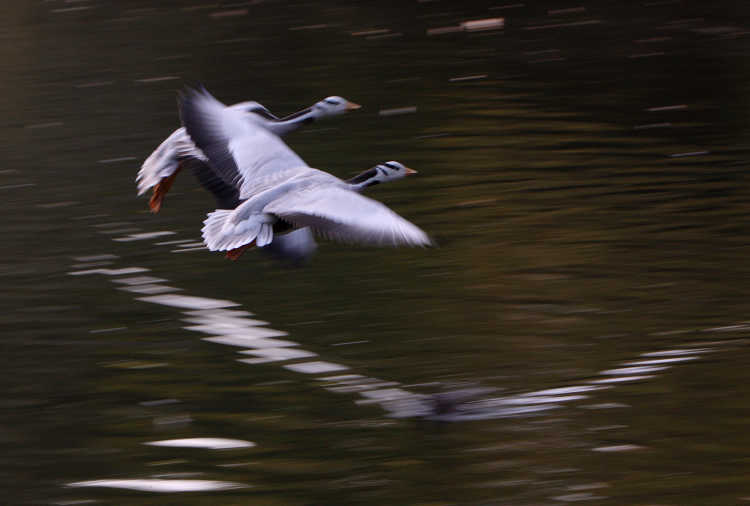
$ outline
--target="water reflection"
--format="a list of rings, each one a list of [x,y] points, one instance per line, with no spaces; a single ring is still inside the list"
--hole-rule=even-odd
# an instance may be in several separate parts
[[[349,366],[336,362],[320,360],[318,353],[302,349],[297,341],[277,338],[289,336],[287,332],[270,328],[267,322],[252,318],[253,313],[243,309],[237,302],[192,295],[173,293],[182,290],[165,284],[165,278],[142,274],[150,269],[141,267],[72,270],[69,275],[100,274],[110,276],[113,282],[124,286],[119,289],[140,294],[153,294],[136,300],[182,309],[183,321],[190,324],[182,329],[210,335],[203,341],[243,348],[237,352],[253,358],[238,358],[237,361],[249,365],[279,363],[284,369],[313,377],[316,384],[333,393],[354,394],[360,398],[355,401],[359,405],[377,404],[393,418],[420,417],[438,421],[455,422],[538,415],[590,397],[616,385],[653,379],[676,365],[696,360],[712,349],[706,347],[673,349],[643,352],[637,360],[624,361],[617,367],[602,370],[584,383],[509,395],[491,396],[495,389],[473,386],[447,388],[439,383],[433,384],[443,391],[424,393],[407,389],[399,382],[350,373],[338,374],[350,370]],[[87,266],[86,261],[105,261],[112,264],[117,255],[107,254],[75,258],[78,266]],[[136,234],[137,240],[148,240],[175,233],[164,231],[156,233],[143,232]],[[709,331],[744,330],[745,324],[705,329]],[[153,244],[168,247],[182,243],[180,239]],[[140,274],[136,276],[120,277],[131,274]]]

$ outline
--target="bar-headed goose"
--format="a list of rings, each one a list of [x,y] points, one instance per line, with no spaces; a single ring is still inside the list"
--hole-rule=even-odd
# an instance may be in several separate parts
[[[298,264],[307,261],[315,253],[317,246],[313,233],[309,227],[298,228],[278,236],[283,226],[273,228],[276,235],[271,243],[261,249],[278,259]],[[202,186],[208,190],[214,195],[219,209],[234,210],[246,200],[239,199],[239,191],[237,187],[224,182],[209,164],[197,163],[194,171]],[[384,182],[400,179],[417,172],[395,161],[389,161],[371,168],[352,178],[345,181],[353,191],[360,192],[371,186]],[[228,252],[227,257],[233,260],[237,260],[249,246],[245,246]]]
[[[185,160],[196,159],[205,163],[207,158],[193,143],[183,128],[179,128],[163,141],[157,148],[144,162],[136,177],[138,195],[141,195],[153,187],[153,194],[149,202],[149,206],[152,212],[156,213],[160,210],[164,197],[171,187]],[[359,109],[359,105],[337,96],[330,96],[309,107],[280,119],[259,103],[252,101],[243,102],[229,106],[233,110],[241,113],[249,126],[265,129],[281,137],[297,129],[301,126],[325,117],[340,115],[348,111]]]
[[[209,160],[209,164],[223,182],[237,189],[237,197],[241,202],[235,209],[218,209],[208,215],[202,230],[204,241],[210,251],[227,251],[228,258],[236,258],[247,248],[256,245],[262,248],[272,243],[275,235],[295,229],[308,227],[317,234],[335,240],[368,244],[397,246],[401,245],[424,246],[432,243],[423,231],[382,204],[359,194],[361,190],[374,184],[400,178],[414,172],[397,162],[388,162],[372,168],[349,181],[342,180],[326,172],[309,167],[277,136],[267,130],[248,125],[241,112],[227,107],[203,89],[186,91],[179,99],[181,118],[190,138]]]

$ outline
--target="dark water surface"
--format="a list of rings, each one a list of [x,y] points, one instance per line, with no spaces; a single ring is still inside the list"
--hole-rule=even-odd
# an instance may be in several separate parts
[[[743,2],[674,0],[637,2],[269,1],[200,3],[196,1],[30,0],[3,4],[0,28],[3,157],[0,190],[4,205],[0,284],[4,393],[0,418],[0,483],[5,504],[279,504],[463,504],[522,505],[554,504],[671,505],[741,504],[750,499],[749,381],[750,361],[748,119],[750,115],[750,6]],[[224,102],[255,99],[283,115],[335,93],[365,105],[361,112],[311,125],[287,138],[308,164],[348,177],[379,162],[395,158],[421,171],[418,177],[372,189],[371,194],[423,228],[440,244],[434,249],[371,249],[323,243],[309,266],[290,270],[252,250],[235,264],[198,247],[200,225],[213,200],[186,174],[179,177],[160,214],[153,216],[135,195],[134,176],[143,159],[178,125],[174,91],[200,81]]]

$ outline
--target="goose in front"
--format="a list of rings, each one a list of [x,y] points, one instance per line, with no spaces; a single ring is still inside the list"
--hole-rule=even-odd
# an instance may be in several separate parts
[[[189,160],[206,163],[207,159],[200,149],[194,145],[184,128],[179,128],[163,141],[151,155],[143,163],[136,178],[139,196],[153,187],[153,194],[148,205],[153,213],[159,213],[165,196],[171,187],[184,162]],[[249,127],[264,129],[278,136],[283,136],[297,129],[301,126],[326,117],[341,115],[349,111],[360,109],[359,105],[337,96],[331,96],[317,102],[311,106],[283,118],[277,117],[259,103],[252,101],[242,102],[228,107],[241,114]]]
[[[376,245],[401,246],[426,246],[432,243],[425,232],[380,203],[363,196],[358,192],[372,185],[399,178],[415,172],[397,162],[385,162],[346,182],[328,173],[308,166],[273,133],[247,125],[239,111],[228,108],[204,90],[189,90],[180,97],[179,104],[183,124],[190,138],[209,160],[209,164],[224,184],[236,187],[239,204],[235,209],[218,209],[208,215],[202,230],[205,245],[212,251],[227,251],[230,258],[236,258],[246,249],[253,246],[263,247],[273,243],[275,235],[307,227],[318,235],[340,241]]]
[[[317,245],[312,232],[309,227],[298,228],[280,235],[284,231],[290,229],[287,224],[282,223],[274,227],[274,240],[262,249],[278,259],[298,264],[305,262],[316,252]],[[218,209],[227,210],[234,210],[245,201],[239,198],[239,190],[234,186],[226,184],[214,171],[209,164],[200,164],[194,172],[202,186],[213,194],[217,202]],[[371,186],[390,181],[396,180],[418,172],[395,161],[389,161],[371,168],[345,181],[353,191],[360,192]],[[253,243],[227,251],[226,257],[236,261]]]

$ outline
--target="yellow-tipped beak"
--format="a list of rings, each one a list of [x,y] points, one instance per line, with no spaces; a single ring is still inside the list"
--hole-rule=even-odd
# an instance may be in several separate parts
[[[416,174],[419,172],[415,170],[408,167],[405,167],[405,174],[408,175]]]
[[[362,106],[358,104],[351,102],[347,102],[346,109],[346,110],[350,111],[355,110],[362,108]]]

